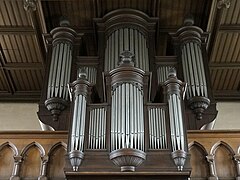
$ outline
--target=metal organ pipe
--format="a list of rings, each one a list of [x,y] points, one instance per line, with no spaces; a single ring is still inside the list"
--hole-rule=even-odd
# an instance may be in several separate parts
[[[48,84],[47,95],[47,99],[53,97],[59,97],[68,100],[68,96],[67,85],[70,81],[70,73],[72,61],[72,53],[73,39],[67,39],[64,37],[64,33],[70,33],[68,32],[64,32],[65,28],[69,31],[71,31],[73,38],[75,35],[75,31],[72,30],[72,29],[65,27],[60,29],[63,31],[61,32],[63,37],[56,37],[56,39],[53,38],[53,44],[51,60],[49,75]],[[57,28],[50,32],[54,37],[56,32],[57,34],[59,30],[58,28]]]
[[[143,96],[139,88],[134,85],[130,83],[123,83],[117,87],[113,92],[112,99],[112,105],[111,128],[111,151],[118,149],[125,148],[133,148],[137,149],[144,150],[144,132],[143,109]]]
[[[90,110],[90,114],[89,131],[89,138],[88,149],[105,149],[106,147],[105,143],[106,141],[106,109],[103,107],[95,107]]]
[[[170,66],[159,66],[157,70],[158,84],[162,84],[163,83],[167,80],[168,76],[168,73],[171,68],[174,68]]]
[[[93,84],[96,84],[97,78],[97,71],[96,67],[92,66],[81,66],[78,70],[79,73],[82,69],[86,72],[86,77],[89,82]]]
[[[165,125],[166,127],[165,116],[165,109],[164,109],[160,107],[153,107],[148,109],[149,119],[149,148],[152,149],[166,149],[167,147],[166,130]]]
[[[130,51],[135,54],[135,66],[144,70],[145,71],[149,71],[149,58],[148,51],[147,40],[144,34],[139,31],[139,30],[131,28],[119,28],[111,33],[107,38],[106,44],[105,55],[105,64],[104,69],[105,71],[109,71],[117,67],[119,63],[119,54],[126,50]]]

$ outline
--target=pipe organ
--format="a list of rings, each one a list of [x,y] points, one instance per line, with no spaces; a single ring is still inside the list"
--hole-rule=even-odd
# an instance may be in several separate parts
[[[63,113],[58,113],[59,119],[53,123],[48,123],[56,128],[56,123],[64,123],[69,126],[68,155],[66,159],[65,172],[67,179],[90,178],[88,174],[92,177],[106,179],[110,177],[129,179],[133,176],[137,177],[144,174],[145,179],[151,178],[176,179],[188,179],[190,172],[190,162],[187,148],[186,129],[196,129],[213,120],[208,115],[208,107],[214,109],[211,93],[209,93],[207,81],[208,76],[204,64],[203,43],[205,36],[202,30],[190,24],[179,29],[173,37],[178,58],[173,56],[169,60],[168,56],[158,57],[154,53],[158,19],[152,18],[140,11],[129,9],[122,9],[108,13],[102,18],[94,18],[99,52],[99,57],[74,57],[74,48],[73,44],[80,35],[73,30],[67,27],[56,28],[53,32],[53,42],[50,46],[51,54],[49,65],[48,79],[43,97],[46,101],[45,105],[49,106],[47,102],[54,98],[61,99],[66,108],[58,108],[60,103],[50,106]],[[65,30],[66,37],[59,32]],[[164,96],[163,100],[158,99],[159,95]],[[184,78],[184,82],[180,81],[177,77]],[[183,99],[186,91],[186,100]],[[162,92],[155,90],[161,88]],[[67,95],[67,83],[69,94]],[[59,35],[61,40],[56,39]],[[48,116],[44,114],[43,119]],[[68,101],[69,95],[71,102]]]

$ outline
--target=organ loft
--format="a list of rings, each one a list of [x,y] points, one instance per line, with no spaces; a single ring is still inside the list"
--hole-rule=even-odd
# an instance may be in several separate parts
[[[156,33],[158,19],[135,9],[119,9],[108,13],[101,18],[93,18],[98,46],[98,58],[77,56],[84,34],[79,34],[73,29],[66,17],[60,21],[60,25],[44,36],[48,46],[48,66],[38,114],[41,121],[45,124],[50,126],[56,130],[68,130],[68,142],[65,171],[66,177],[70,179],[85,178],[87,172],[93,173],[92,178],[105,179],[109,176],[118,178],[131,179],[132,176],[144,179],[158,178],[171,179],[188,179],[191,170],[187,143],[186,130],[203,128],[212,122],[217,114],[216,107],[209,85],[209,70],[206,64],[206,42],[207,34],[200,28],[194,25],[194,21],[190,16],[185,19],[181,28],[174,33],[170,34],[174,47],[175,57],[166,56],[159,59],[156,58]]]

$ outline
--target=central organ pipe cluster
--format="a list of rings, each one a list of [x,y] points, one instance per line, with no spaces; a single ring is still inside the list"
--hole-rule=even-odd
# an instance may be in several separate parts
[[[143,79],[145,72],[138,68],[132,67],[135,65],[132,61],[133,54],[129,51],[124,51],[121,55],[121,61],[119,67],[109,72],[111,79],[112,92],[111,119],[111,149],[110,158],[116,165],[121,166],[121,171],[134,171],[136,166],[142,163],[143,160],[145,160],[144,145],[144,127],[143,90]]]

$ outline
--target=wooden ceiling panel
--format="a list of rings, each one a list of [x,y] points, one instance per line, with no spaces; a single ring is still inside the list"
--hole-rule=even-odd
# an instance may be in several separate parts
[[[43,61],[39,47],[37,43],[37,39],[36,35],[26,34],[23,35],[19,34],[6,34],[4,35],[0,35],[0,43],[2,47],[4,54],[6,63],[27,63],[25,62],[32,63],[38,63],[43,62]]]
[[[4,74],[3,70],[0,70],[0,91],[3,92],[1,91],[6,92],[9,90],[8,88],[6,79],[4,78]]]
[[[31,25],[31,22],[27,13],[24,9],[23,1],[17,0],[1,0],[0,3],[0,26],[27,26]]]
[[[233,33],[227,32],[218,32],[216,42],[213,48],[212,56],[210,59],[210,63],[212,62],[230,63],[228,62],[235,63],[239,63],[240,61],[240,32],[231,32]]]
[[[43,80],[43,72],[44,71],[36,69],[34,70],[27,69],[29,70],[24,70],[18,69],[20,70],[10,70],[11,75],[13,79],[14,84],[16,89],[16,91],[40,91],[42,86]]]
[[[161,0],[159,4],[157,16],[159,17],[159,22],[160,26],[162,26],[179,27],[183,25],[184,18],[189,15],[192,15],[194,19],[196,25],[202,27],[203,21],[202,17],[207,11],[207,7],[211,4],[210,1],[202,0]]]
[[[228,90],[233,91],[239,91],[240,81],[240,69],[213,69],[210,71],[211,75],[212,87],[214,91],[219,91],[223,90],[224,91]]]
[[[97,56],[97,49],[96,38],[94,34],[93,18],[98,17],[102,17],[107,13],[113,10],[121,8],[130,8],[139,10],[147,14],[151,17],[159,17],[159,31],[156,50],[156,55],[169,55],[172,51],[168,52],[166,47],[169,47],[168,32],[174,32],[183,25],[183,21],[186,16],[192,14],[195,21],[195,25],[199,26],[205,31],[208,24],[211,5],[217,0],[43,0],[37,1],[37,9],[36,13],[30,13],[24,10],[23,0],[0,0],[0,47],[1,52],[0,63],[0,91],[5,93],[0,94],[0,99],[4,99],[3,94],[9,93],[6,99],[16,98],[23,99],[28,96],[30,100],[40,96],[40,92],[43,80],[44,68],[43,69],[45,48],[42,42],[42,33],[46,33],[45,22],[48,33],[55,27],[59,26],[60,17],[64,16],[68,18],[72,27],[78,32],[84,33],[82,50],[80,54],[84,56]],[[212,34],[213,41],[212,41],[209,64],[213,89],[218,98],[233,98],[239,96],[240,100],[240,32],[240,0],[231,0],[231,5],[229,9],[221,9],[222,13],[220,17],[215,17],[216,22],[212,21],[214,27],[209,30],[217,30]],[[216,6],[214,11],[218,11]]]
[[[238,0],[231,0],[230,3],[231,1],[230,7],[228,9],[224,9],[223,16],[221,20],[221,24],[240,24],[240,1]]]
[[[92,22],[93,17],[94,19],[93,3],[92,1],[84,0],[80,0],[78,1],[74,0],[70,0],[68,1],[43,1],[42,4],[43,8],[43,12],[45,16],[45,20],[47,25],[48,31],[50,31],[55,27],[59,26],[60,18],[63,17],[67,17],[69,20],[71,25],[77,27],[92,27],[93,23]]]

